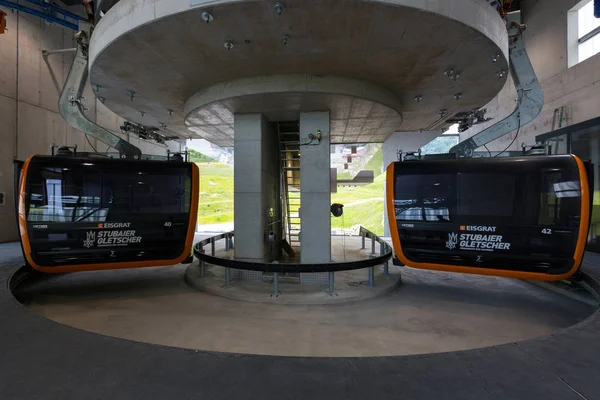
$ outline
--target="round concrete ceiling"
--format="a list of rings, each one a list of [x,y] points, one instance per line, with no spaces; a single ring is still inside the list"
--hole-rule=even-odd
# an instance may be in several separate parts
[[[382,141],[393,132],[435,128],[441,122],[440,111],[446,109],[446,116],[485,105],[500,91],[506,80],[506,73],[499,79],[496,73],[508,70],[508,41],[503,21],[484,0],[455,0],[451,2],[417,0],[287,0],[280,16],[275,7],[276,0],[120,0],[99,23],[92,37],[90,52],[90,77],[106,106],[126,119],[149,126],[167,124],[170,131],[185,137],[204,137],[220,145],[233,145],[232,112],[258,112],[261,104],[268,119],[295,118],[299,112],[329,109],[332,113],[333,142]],[[319,77],[321,82],[340,81],[355,82],[330,91],[330,86],[298,90],[277,90],[229,92],[221,90],[248,80],[267,79],[276,76],[281,83],[283,77]],[[210,91],[218,94],[212,102],[197,98]],[[210,23],[203,22],[206,11],[212,16]],[[370,88],[357,92],[352,86]]]

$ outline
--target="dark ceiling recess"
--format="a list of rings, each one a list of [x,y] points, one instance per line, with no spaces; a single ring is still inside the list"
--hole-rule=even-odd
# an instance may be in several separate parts
[[[94,0],[63,0],[51,1],[49,0],[45,3],[51,4],[56,7],[64,9],[69,8],[67,11],[83,17],[87,17],[87,21],[94,22]],[[98,0],[95,1],[98,2]]]
[[[505,12],[512,12],[521,10],[521,0],[513,0],[511,1],[504,1],[505,7]]]
[[[92,3],[97,14],[101,10],[104,14],[117,3],[120,1],[118,0],[96,0],[92,1],[88,0],[87,1],[83,0],[61,0],[61,4],[62,3],[67,6],[75,6],[79,5],[80,6],[86,3]]]

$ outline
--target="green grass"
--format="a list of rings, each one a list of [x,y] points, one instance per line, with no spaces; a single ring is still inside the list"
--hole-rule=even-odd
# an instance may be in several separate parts
[[[332,217],[331,222],[332,228],[349,228],[359,224],[379,235],[383,235],[383,225],[382,225],[384,201],[384,190],[385,174],[381,174],[375,178],[374,183],[365,186],[353,187],[338,187],[338,192],[331,195],[331,203],[337,203],[344,204],[344,215],[338,218]],[[351,203],[361,202],[356,205]]]
[[[349,229],[356,225],[361,225],[378,235],[383,235],[383,214],[384,204],[383,200],[373,200],[368,202],[353,206],[352,205],[344,207],[344,212],[343,216],[338,218],[332,217],[331,220],[331,228],[342,228]]]
[[[212,224],[229,222],[233,221],[233,185],[234,181],[233,168],[226,164],[215,162],[203,162],[198,164],[200,169],[200,201],[198,215],[198,224]]]
[[[374,179],[374,183],[365,186],[349,187],[338,187],[337,192],[331,195],[332,203],[336,203],[347,204],[361,200],[376,198],[384,198],[384,193],[383,191],[385,179],[385,174],[381,174]]]
[[[337,173],[337,179],[340,180],[350,180],[354,178],[354,177],[355,176],[348,172]]]
[[[331,195],[331,202],[345,204],[343,217],[331,219],[332,228],[349,228],[360,224],[377,234],[383,234],[383,227],[382,223],[384,202],[384,190],[385,174],[380,174],[382,162],[382,154],[380,149],[369,162],[365,169],[374,171],[376,176],[374,183],[365,186],[351,187],[338,187],[338,192]],[[234,174],[231,166],[216,162],[202,162],[198,164],[200,169],[200,199],[198,224],[212,224],[229,222],[233,221],[234,204],[233,199]]]

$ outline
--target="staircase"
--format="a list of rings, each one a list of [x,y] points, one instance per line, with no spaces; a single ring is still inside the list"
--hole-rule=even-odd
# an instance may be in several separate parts
[[[300,151],[299,132],[297,132],[297,123],[278,123],[278,131],[280,139],[281,165],[282,193],[282,199],[285,205],[285,224],[286,238],[291,247],[297,250],[300,246],[301,215],[300,206],[301,206],[300,199],[301,194],[300,189]]]

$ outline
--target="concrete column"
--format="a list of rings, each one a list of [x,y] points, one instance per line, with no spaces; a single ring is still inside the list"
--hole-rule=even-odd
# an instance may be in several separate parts
[[[236,114],[234,118],[235,143],[234,174],[234,204],[235,258],[251,261],[272,261],[277,255],[279,245],[268,241],[268,232],[272,230],[280,237],[279,192],[279,164],[278,137],[271,129],[265,118],[260,114]]]
[[[330,262],[331,256],[330,189],[330,119],[329,112],[300,113],[300,144],[306,144],[310,141],[309,136],[312,132],[315,136],[320,129],[322,135],[321,142],[314,141],[309,145],[301,145],[300,177],[301,201],[301,263],[319,263]]]

